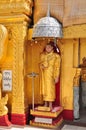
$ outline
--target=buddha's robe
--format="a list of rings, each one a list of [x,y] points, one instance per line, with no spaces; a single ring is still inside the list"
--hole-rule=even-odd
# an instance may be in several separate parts
[[[40,67],[40,90],[41,94],[43,97],[43,101],[54,101],[55,99],[55,79],[58,78],[59,78],[60,66],[60,56],[56,53],[50,52],[52,53],[42,53],[40,57],[40,66],[42,65],[45,67],[43,68]]]

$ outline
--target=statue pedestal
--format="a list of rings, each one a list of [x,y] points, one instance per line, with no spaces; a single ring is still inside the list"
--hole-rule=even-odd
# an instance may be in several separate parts
[[[56,106],[58,107],[55,107],[50,111],[49,112],[47,108],[47,111],[46,111],[42,109],[39,110],[39,107],[36,107],[33,111],[31,108],[30,113],[32,116],[33,114],[34,119],[30,121],[30,125],[35,126],[42,127],[51,128],[55,128],[61,124],[63,120],[62,114],[63,108],[60,106]]]
[[[11,123],[8,118],[8,115],[2,115],[4,116],[0,116],[0,126],[10,126],[11,124]]]

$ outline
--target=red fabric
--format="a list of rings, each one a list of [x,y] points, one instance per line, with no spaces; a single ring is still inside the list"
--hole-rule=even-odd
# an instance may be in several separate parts
[[[56,89],[56,98],[54,103],[53,104],[53,105],[58,106],[60,106],[60,78],[59,76],[59,80],[57,84],[55,85]],[[61,53],[59,47],[57,45],[57,47],[59,50],[58,54],[60,55]]]
[[[56,85],[55,88],[56,86],[56,98],[54,103],[53,104],[53,105],[58,106],[60,105],[60,78],[59,81]]]

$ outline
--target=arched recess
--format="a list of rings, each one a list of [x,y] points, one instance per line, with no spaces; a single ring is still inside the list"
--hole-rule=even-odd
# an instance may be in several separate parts
[[[34,84],[34,94],[35,104],[39,104],[42,103],[41,96],[40,98],[40,93],[39,78],[40,74],[39,71],[39,67],[38,63],[39,65],[39,61],[40,53],[42,52],[45,45],[50,39],[41,39],[43,38],[35,40],[30,40],[26,43],[25,50],[26,55],[25,58],[26,58],[25,63],[26,76],[25,81],[25,85],[26,87],[25,92],[27,96],[28,100],[28,104],[32,104],[32,78],[28,75],[32,72],[34,72],[38,74],[39,75],[35,77]],[[60,105],[60,80],[56,85],[56,101],[55,99],[54,105]],[[60,53],[62,52],[60,51],[61,45],[58,45],[62,43],[59,41],[57,41],[57,46]]]

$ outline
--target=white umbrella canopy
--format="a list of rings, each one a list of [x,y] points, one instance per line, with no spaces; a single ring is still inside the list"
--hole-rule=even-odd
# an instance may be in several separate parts
[[[59,20],[58,22],[55,18],[48,16],[42,18],[37,22],[38,23],[34,25],[32,38],[47,37],[52,37],[59,38],[57,37],[61,38],[63,36],[62,33],[62,26],[59,22]]]

